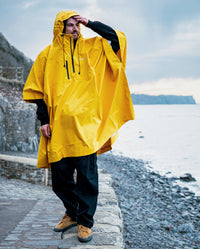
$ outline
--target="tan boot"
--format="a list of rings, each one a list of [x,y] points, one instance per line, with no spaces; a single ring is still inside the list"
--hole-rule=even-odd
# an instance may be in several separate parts
[[[77,222],[72,220],[71,217],[66,214],[65,214],[62,219],[53,230],[56,232],[63,232],[67,230],[72,227],[77,225]]]
[[[93,235],[92,235],[93,233],[91,229],[82,225],[78,225],[78,238],[80,242],[87,242],[91,240]]]

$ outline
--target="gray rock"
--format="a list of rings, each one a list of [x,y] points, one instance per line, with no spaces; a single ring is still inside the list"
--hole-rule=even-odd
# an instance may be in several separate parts
[[[151,218],[149,218],[146,225],[148,225],[146,226],[152,230],[159,229],[160,225],[155,219]]]
[[[186,224],[182,224],[178,226],[178,232],[181,233],[190,233],[194,232],[194,227],[192,223],[188,223]]]
[[[173,230],[173,227],[171,223],[167,221],[163,221],[162,223],[161,221],[161,227],[162,227],[166,230],[168,231]]]
[[[36,119],[36,105],[27,103],[21,100],[17,101],[12,99],[9,103],[5,96],[4,97],[0,95],[0,151],[6,151],[6,150],[15,152],[20,151],[24,152],[33,151],[38,151],[38,140],[39,134],[38,123]],[[29,147],[25,147],[20,143],[27,143],[28,141]]]
[[[27,143],[23,142],[21,144],[21,151],[24,152],[28,152],[28,147],[29,147]]]
[[[18,151],[17,146],[13,145],[10,146],[10,151],[17,152]]]
[[[190,213],[186,210],[185,209],[182,213],[182,217],[187,220],[191,219],[190,218]]]
[[[196,180],[190,173],[186,173],[182,176],[180,176],[180,180],[182,181],[189,182],[197,181]]]

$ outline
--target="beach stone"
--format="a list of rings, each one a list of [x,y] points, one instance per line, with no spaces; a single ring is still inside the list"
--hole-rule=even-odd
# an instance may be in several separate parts
[[[183,211],[182,213],[182,217],[185,219],[189,220],[190,218],[190,213],[187,211]]]
[[[189,173],[186,173],[182,176],[180,176],[180,180],[187,182],[192,182],[197,180]]]
[[[194,232],[194,227],[192,223],[187,223],[189,224],[183,224],[179,225],[178,230],[179,233],[190,233]]]
[[[147,222],[147,227],[153,230],[156,229],[157,229],[161,226],[160,225],[155,219],[151,218],[149,218]]]
[[[200,203],[200,196],[195,196],[195,200],[199,203]]]
[[[167,221],[163,221],[162,223],[161,221],[161,227],[162,227],[168,231],[173,230],[173,227],[171,223]]]

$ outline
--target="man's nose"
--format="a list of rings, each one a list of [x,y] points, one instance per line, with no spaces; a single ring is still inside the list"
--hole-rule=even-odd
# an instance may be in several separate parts
[[[75,24],[73,27],[74,32],[75,31],[79,31],[79,26],[78,28]]]

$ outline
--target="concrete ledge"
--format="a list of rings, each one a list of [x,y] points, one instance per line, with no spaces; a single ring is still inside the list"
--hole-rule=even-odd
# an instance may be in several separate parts
[[[36,166],[37,162],[37,159],[33,158],[29,158],[16,156],[12,156],[4,154],[0,154],[0,160],[6,161],[19,163],[26,164],[33,166]]]

